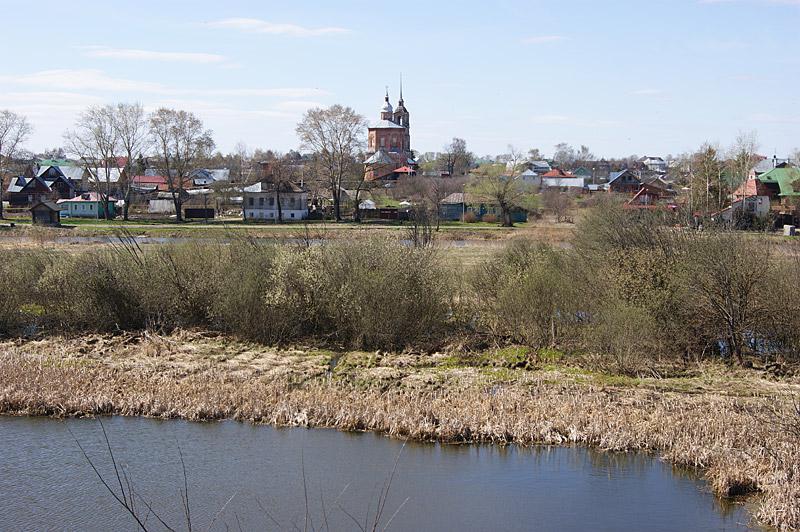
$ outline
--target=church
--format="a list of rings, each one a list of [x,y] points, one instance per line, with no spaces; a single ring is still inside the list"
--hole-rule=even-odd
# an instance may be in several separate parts
[[[404,103],[401,84],[400,95],[397,107],[393,109],[387,90],[383,106],[380,113],[380,120],[371,124],[368,129],[368,157],[364,162],[367,181],[384,180],[395,180],[405,175],[414,175],[418,166],[411,149],[410,134],[410,115]]]

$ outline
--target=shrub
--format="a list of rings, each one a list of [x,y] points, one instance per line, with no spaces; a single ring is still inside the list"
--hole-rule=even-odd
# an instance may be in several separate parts
[[[484,214],[482,217],[481,221],[487,223],[496,223],[498,222],[498,218],[496,215],[492,214]]]
[[[494,336],[536,347],[553,346],[565,339],[566,333],[574,323],[576,310],[566,266],[562,254],[548,247],[521,240],[515,240],[496,259],[483,266],[472,278],[472,287],[475,307],[484,309],[479,314],[479,320]]]

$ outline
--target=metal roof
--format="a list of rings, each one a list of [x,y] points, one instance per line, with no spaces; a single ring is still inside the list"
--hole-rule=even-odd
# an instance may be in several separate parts
[[[116,183],[119,181],[121,174],[121,170],[118,168],[112,168],[108,169],[104,168],[92,168],[90,171],[91,180],[96,182],[103,183],[107,182]]]
[[[388,120],[381,120],[373,122],[369,125],[369,129],[405,129],[404,127]]]
[[[778,184],[780,191],[780,196],[800,196],[800,168],[788,167],[789,166],[776,168],[759,176],[760,183],[771,184]]]
[[[364,164],[372,165],[373,164],[394,164],[393,160],[383,149],[379,149],[366,160],[365,159]]]

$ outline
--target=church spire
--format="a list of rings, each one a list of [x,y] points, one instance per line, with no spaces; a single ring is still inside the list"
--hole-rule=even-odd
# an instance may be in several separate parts
[[[402,71],[400,74],[400,95],[399,102],[402,107],[403,104],[403,94],[402,75]]]

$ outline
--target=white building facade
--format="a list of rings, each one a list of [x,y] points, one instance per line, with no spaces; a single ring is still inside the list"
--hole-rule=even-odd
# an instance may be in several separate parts
[[[245,188],[243,198],[243,215],[246,220],[268,220],[277,221],[279,218],[278,201],[280,201],[280,216],[282,221],[299,221],[308,218],[308,194],[305,189],[293,184],[282,184],[279,191],[273,183],[261,182]]]

